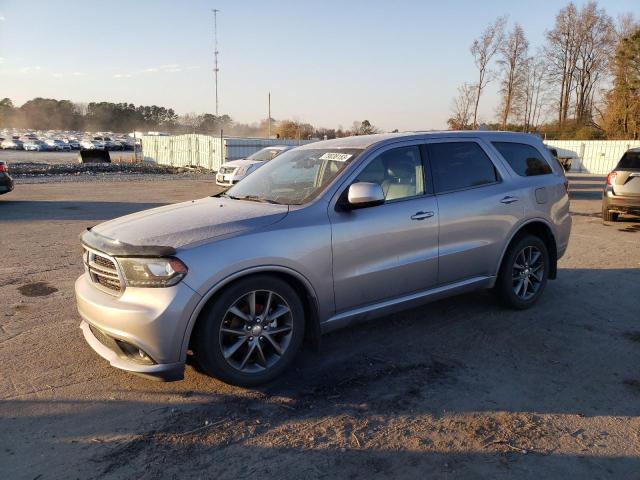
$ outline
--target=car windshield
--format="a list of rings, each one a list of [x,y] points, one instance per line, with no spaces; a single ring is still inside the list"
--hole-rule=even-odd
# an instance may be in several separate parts
[[[247,160],[262,161],[268,161],[276,157],[283,150],[270,148],[265,148],[247,157]]]
[[[618,164],[617,168],[622,169],[640,169],[640,152],[627,151],[624,155]]]
[[[261,202],[294,205],[304,204],[314,199],[361,153],[362,149],[335,149],[296,149],[285,152],[256,171],[234,186],[224,194],[230,198],[249,200]]]

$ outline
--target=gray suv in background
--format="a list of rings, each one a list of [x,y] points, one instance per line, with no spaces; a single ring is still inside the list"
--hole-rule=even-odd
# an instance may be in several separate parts
[[[640,215],[640,148],[627,150],[613,171],[608,174],[603,194],[602,211],[603,221],[617,221],[620,213]]]
[[[143,211],[97,225],[83,233],[85,272],[77,281],[75,288],[82,329],[87,342],[113,366],[153,378],[173,380],[182,378],[188,354],[204,372],[233,384],[251,386],[271,380],[290,365],[305,338],[316,342],[322,333],[455,294],[480,289],[493,289],[507,307],[527,309],[539,300],[548,282],[557,275],[557,262],[567,248],[571,226],[566,180],[562,168],[536,136],[503,132],[436,132],[358,136],[313,143],[285,152],[224,193],[211,197]]]

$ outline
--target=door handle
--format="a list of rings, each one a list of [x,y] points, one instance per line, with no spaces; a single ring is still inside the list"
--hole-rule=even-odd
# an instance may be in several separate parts
[[[510,204],[518,201],[519,200],[518,197],[510,196],[506,196],[500,200],[501,203],[506,204]]]
[[[411,216],[412,221],[413,220],[423,220],[434,216],[434,212],[433,211],[423,212],[425,211],[420,211]]]

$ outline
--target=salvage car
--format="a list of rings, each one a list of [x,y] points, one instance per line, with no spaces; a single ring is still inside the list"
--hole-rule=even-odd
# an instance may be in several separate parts
[[[640,148],[635,148],[627,151],[620,160],[613,171],[608,174],[603,192],[602,203],[602,213],[603,221],[608,222],[613,222],[618,221],[620,214],[625,214],[640,215]]]
[[[7,193],[12,191],[14,187],[14,183],[13,180],[9,174],[8,167],[6,162],[0,161],[0,195]]]
[[[235,184],[252,172],[256,170],[267,162],[275,158],[282,153],[293,148],[292,146],[269,146],[258,151],[244,159],[230,161],[223,164],[216,175],[216,183],[221,186],[231,186]]]
[[[292,363],[305,338],[317,344],[323,333],[452,295],[482,289],[492,289],[507,308],[530,309],[541,297],[549,279],[557,278],[557,262],[567,248],[571,226],[565,173],[537,137],[526,134],[472,131],[387,134],[349,137],[308,144],[283,153],[222,194],[136,213],[97,225],[82,233],[85,271],[74,284],[83,335],[92,348],[115,367],[160,380],[182,379],[187,356],[204,372],[234,385],[253,386],[272,380]]]

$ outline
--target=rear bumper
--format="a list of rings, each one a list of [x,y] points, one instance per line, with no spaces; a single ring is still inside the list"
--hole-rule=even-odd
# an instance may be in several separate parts
[[[88,344],[114,367],[153,379],[168,381],[182,379],[186,354],[183,350],[184,335],[191,315],[201,297],[183,282],[168,288],[147,289],[143,288],[127,288],[121,297],[114,297],[95,288],[86,273],[76,279],[75,290],[78,311],[82,319],[80,327]],[[123,344],[142,350],[151,360],[143,361],[122,348]]]
[[[603,193],[603,208],[613,211],[633,213],[640,213],[640,196],[627,196],[615,195],[611,189],[608,186]]]

